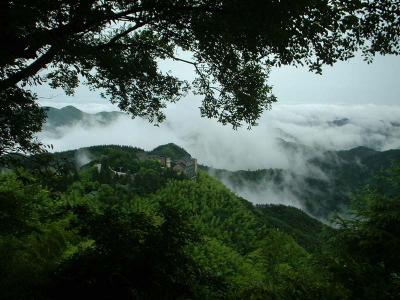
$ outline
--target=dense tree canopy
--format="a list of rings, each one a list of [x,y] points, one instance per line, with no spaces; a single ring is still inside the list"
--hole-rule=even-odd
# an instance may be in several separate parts
[[[337,233],[328,244],[330,253],[325,258],[331,271],[335,274],[335,278],[343,282],[347,289],[352,290],[352,299],[398,299],[400,292],[400,260],[398,254],[400,249],[400,166],[397,162],[397,165],[382,173],[375,182],[367,187],[353,199],[350,217],[346,219],[338,218],[336,220],[339,226]]]
[[[2,145],[10,140],[25,149],[33,133],[39,129],[43,119],[32,101],[36,96],[29,91],[27,85],[48,83],[53,87],[61,87],[70,95],[82,80],[92,88],[103,90],[103,96],[134,116],[141,116],[157,122],[164,120],[163,109],[167,103],[179,100],[190,89],[204,97],[201,109],[202,115],[236,127],[244,123],[254,125],[263,111],[276,101],[267,82],[269,67],[284,64],[308,65],[312,71],[320,72],[322,64],[329,64],[352,57],[356,51],[362,51],[369,61],[375,53],[386,54],[399,54],[399,0],[280,0],[123,0],[113,1],[91,0],[6,0],[0,3],[0,38],[2,45],[0,51],[1,135],[0,153],[7,151]],[[158,64],[164,58],[193,64],[197,77],[194,82],[189,83],[159,69]],[[13,116],[18,108],[27,113],[32,126],[15,128],[15,122],[9,122],[8,115]],[[191,60],[182,59],[176,55],[179,48],[192,54]],[[17,139],[11,132],[23,133],[23,139]],[[22,105],[15,102],[16,97],[20,98]]]
[[[10,300],[29,299],[51,300],[66,299],[272,299],[280,300],[295,299],[353,300],[364,299],[397,299],[400,292],[400,170],[399,166],[387,170],[354,199],[354,205],[346,220],[338,218],[338,228],[330,228],[297,209],[279,205],[255,206],[231,192],[222,183],[200,171],[195,181],[170,172],[155,161],[145,161],[135,158],[135,154],[144,151],[133,147],[101,146],[89,148],[94,160],[78,169],[72,162],[80,150],[53,154],[47,153],[30,156],[7,155],[0,165],[0,275],[0,299]],[[119,175],[105,170],[117,169],[122,165],[126,166],[126,175]],[[96,165],[100,161],[103,165],[99,171]]]

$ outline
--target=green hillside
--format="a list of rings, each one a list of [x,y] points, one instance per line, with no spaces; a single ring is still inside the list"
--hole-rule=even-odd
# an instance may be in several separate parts
[[[273,169],[263,169],[251,171],[239,170],[241,171],[232,171],[202,167],[210,174],[226,183],[232,190],[240,194],[241,190],[245,189],[256,191],[265,186],[272,184],[276,191],[289,191],[295,200],[299,201],[308,212],[318,218],[327,218],[335,212],[346,212],[349,205],[353,193],[357,193],[361,188],[368,184],[381,173],[388,169],[395,163],[400,161],[400,150],[391,150],[380,152],[364,147],[359,147],[344,151],[334,151],[326,152],[323,156],[310,159],[307,164],[311,167],[316,167],[322,171],[328,178],[313,177],[295,173],[289,170]],[[268,198],[264,200],[268,203]],[[290,149],[294,149],[292,145]]]
[[[353,212],[362,216],[346,222],[334,229],[322,224],[298,209],[281,205],[254,206],[228,189],[221,182],[201,171],[195,180],[190,180],[155,161],[136,159],[143,150],[131,147],[109,146],[97,146],[72,151],[28,157],[17,155],[2,157],[2,173],[0,177],[0,271],[7,275],[0,278],[1,299],[265,299],[395,299],[399,267],[397,255],[399,250],[398,225],[399,215],[398,198],[383,198],[386,193],[360,195],[356,205],[363,208]],[[399,178],[387,173],[386,182],[393,195],[398,195],[400,184]],[[88,163],[78,166],[79,156],[90,156]],[[171,144],[157,149],[180,149]]]
[[[256,210],[264,223],[274,228],[276,228],[292,236],[301,246],[310,251],[316,251],[321,247],[321,243],[324,239],[322,235],[332,232],[333,234],[333,229],[323,224],[319,221],[311,217],[303,211],[297,208],[283,205],[257,205]]]
[[[163,145],[157,147],[150,152],[150,154],[168,157],[175,160],[190,158],[192,156],[182,148],[172,143],[167,144]]]

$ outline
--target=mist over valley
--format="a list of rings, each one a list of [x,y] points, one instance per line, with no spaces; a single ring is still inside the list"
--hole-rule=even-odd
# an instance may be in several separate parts
[[[334,212],[346,213],[352,194],[367,184],[371,179],[400,158],[400,123],[400,108],[395,106],[379,106],[375,105],[357,106],[329,105],[276,105],[272,111],[265,113],[258,126],[248,130],[244,128],[234,131],[228,126],[221,126],[212,120],[202,119],[196,115],[197,111],[188,109],[184,104],[167,111],[167,122],[155,126],[140,118],[134,119],[118,111],[84,112],[73,106],[68,106],[61,108],[48,108],[48,119],[39,137],[45,143],[53,145],[53,151],[62,151],[97,145],[128,145],[149,151],[160,145],[173,143],[185,149],[211,175],[222,181],[226,186],[239,195],[255,204],[282,204],[297,207],[320,219],[327,220]]]

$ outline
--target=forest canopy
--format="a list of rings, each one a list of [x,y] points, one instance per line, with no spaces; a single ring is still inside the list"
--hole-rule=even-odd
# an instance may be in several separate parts
[[[0,298],[5,300],[34,299],[48,300],[63,299],[272,299],[280,300],[297,299],[378,300],[397,299],[400,291],[400,262],[398,254],[400,250],[400,169],[398,165],[386,171],[356,197],[347,219],[337,218],[336,229],[325,225],[296,208],[279,205],[267,205],[255,206],[234,194],[219,181],[200,171],[196,179],[188,179],[154,161],[139,160],[136,156],[143,151],[133,147],[99,146],[89,148],[95,159],[77,170],[73,155],[80,150],[52,154],[48,153],[27,157],[20,155],[8,155],[7,165],[0,165],[0,274],[7,274],[0,277]],[[120,166],[126,166],[123,174],[112,172]]]
[[[1,101],[0,154],[16,150],[35,151],[40,145],[31,138],[40,129],[45,117],[38,107],[36,95],[29,90],[29,86],[47,83],[53,88],[62,87],[70,96],[82,81],[91,88],[101,90],[103,96],[133,116],[144,117],[156,123],[164,120],[163,108],[183,97],[189,90],[202,96],[201,115],[235,127],[245,124],[253,126],[264,110],[277,100],[267,80],[270,68],[282,65],[307,65],[312,71],[321,72],[321,66],[350,58],[358,51],[362,52],[366,60],[371,61],[375,54],[399,54],[399,1],[339,0],[266,1],[262,0],[125,0],[111,1],[89,0],[5,0],[0,3],[0,37],[2,44],[0,51],[0,93]],[[192,83],[160,70],[159,63],[167,58],[192,65],[197,76]],[[191,59],[179,58],[177,49],[191,54]]]

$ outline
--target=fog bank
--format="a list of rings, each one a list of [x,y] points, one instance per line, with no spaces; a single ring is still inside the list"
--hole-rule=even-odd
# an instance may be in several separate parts
[[[400,148],[400,106],[356,105],[352,106],[338,105],[275,105],[271,111],[265,112],[258,125],[250,130],[243,128],[234,131],[230,126],[223,126],[213,120],[200,118],[198,108],[188,101],[167,108],[167,120],[157,127],[142,119],[132,119],[124,115],[106,126],[88,126],[78,122],[72,126],[57,129],[57,135],[44,131],[38,136],[43,142],[54,146],[54,151],[60,151],[93,145],[106,144],[132,145],[149,150],[159,145],[172,142],[184,148],[201,163],[212,167],[233,170],[245,169],[276,168],[290,169],[302,166],[305,156],[312,156],[323,150],[344,150],[359,146],[365,146],[378,150]],[[303,151],[290,152],[286,142],[305,146]],[[93,113],[94,108],[88,109],[88,103],[83,107],[77,107]]]

